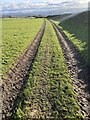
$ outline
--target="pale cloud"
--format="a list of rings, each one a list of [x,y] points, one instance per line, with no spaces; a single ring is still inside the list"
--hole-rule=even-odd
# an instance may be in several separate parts
[[[90,0],[78,0],[80,1],[77,0],[78,2],[83,3],[88,3]]]
[[[8,11],[13,11],[17,12],[20,11],[24,12],[25,10],[25,12],[29,11],[33,11],[37,10],[35,11],[41,10],[43,11],[47,9],[53,11],[57,9],[57,11],[59,10],[64,11],[68,10],[68,9],[72,11],[74,9],[82,9],[82,10],[86,8],[88,8],[88,4],[89,0],[43,0],[45,1],[41,0],[37,0],[37,2],[34,1],[36,0],[25,0],[22,2],[17,2],[14,0],[12,1],[14,2],[10,1],[6,2],[7,3],[2,3],[2,10],[7,12]],[[0,8],[1,10],[1,6]]]
[[[49,0],[44,0],[44,2],[56,3],[69,2],[75,2],[84,3],[88,3],[90,0],[51,0],[47,1]]]

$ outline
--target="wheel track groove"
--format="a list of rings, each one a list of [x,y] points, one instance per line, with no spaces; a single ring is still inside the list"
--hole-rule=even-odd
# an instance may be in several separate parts
[[[51,21],[50,21],[55,31],[60,44],[60,46],[61,46],[65,61],[67,65],[67,68],[71,77],[72,81],[72,85],[74,86],[74,90],[77,94],[77,97],[76,98],[81,109],[80,112],[85,116],[85,120],[90,120],[90,96],[88,88],[89,87],[88,84],[88,70],[86,65],[85,67],[85,64],[81,56],[80,55],[79,51],[77,49],[73,44],[62,31],[56,24]]]
[[[42,37],[43,36],[46,24],[46,21],[44,20],[43,24],[39,31],[36,35],[33,41],[27,48],[25,51],[16,62],[10,69],[10,70],[6,76],[2,76],[3,83],[2,84],[2,93],[3,91],[2,99],[3,97],[2,101],[3,99],[2,114],[2,118],[3,120],[7,120],[10,115],[11,115],[11,111],[14,109],[14,105],[16,101],[18,98],[20,91],[23,87],[25,80],[28,75],[28,73],[31,67],[37,52],[38,52],[38,48],[40,44]]]
[[[41,58],[40,59],[40,63],[38,63],[38,70],[40,70],[38,74],[37,72],[37,76],[39,76],[39,78],[37,77],[38,78],[33,80],[35,81],[33,81],[35,85],[32,85],[31,88],[30,96],[26,98],[29,103],[28,105],[23,104],[23,108],[30,106],[29,107],[29,113],[26,117],[25,115],[23,119],[29,119],[27,120],[32,119],[44,119],[48,117],[49,118],[51,114],[52,109],[51,107],[51,103],[49,102],[48,95],[49,89],[50,89],[48,85],[49,80],[48,69],[50,62],[50,43],[51,45],[49,38],[48,36],[45,40],[45,44],[43,45],[42,44],[41,42],[41,46],[43,46],[43,49],[42,48],[43,54],[39,51],[41,53],[37,53],[40,54]],[[16,113],[15,109],[13,114],[12,117],[13,119],[13,115],[17,114]],[[23,95],[24,94],[21,94],[20,101],[21,99]],[[47,108],[47,109],[44,108],[48,107]],[[33,65],[32,68],[33,70]],[[48,104],[45,103],[47,102]],[[43,39],[42,40],[43,42]],[[17,108],[16,109],[17,111]]]
[[[59,48],[59,44],[56,36],[54,31],[50,23],[48,24],[50,26],[46,27],[47,28],[45,32],[46,33],[48,33],[44,36],[39,48],[38,53],[36,57],[33,65],[29,75],[29,79],[27,81],[25,89],[22,89],[25,91],[22,91],[19,103],[16,107],[10,120],[19,119],[60,119],[60,120],[64,119],[65,115],[67,118],[66,119],[68,120],[68,115],[72,113],[69,110],[68,102],[71,102],[67,100],[72,97],[74,98],[75,101],[75,97],[70,95],[71,92],[67,93],[64,97],[64,100],[62,91],[66,93],[65,89],[64,83],[62,83],[60,81],[64,82],[61,80],[63,78],[64,72],[67,73],[68,74],[67,70],[65,71],[62,70],[66,69],[66,66],[64,67],[65,64],[60,55],[62,56],[62,52],[60,48]],[[79,116],[76,117],[75,114],[79,113],[78,112],[75,107],[73,110],[71,117],[72,116],[76,118]],[[67,78],[65,81],[70,82],[69,86],[71,84],[69,75]],[[22,115],[19,114],[18,111],[21,111]],[[28,94],[24,92],[28,90]],[[67,110],[62,109],[65,107]],[[54,37],[53,35],[55,35],[55,39]],[[60,71],[64,71],[62,73]],[[61,87],[61,83],[63,85]],[[72,106],[70,103],[70,107]],[[60,74],[60,76],[59,77],[59,72]],[[50,27],[51,26],[52,30]],[[69,88],[72,89],[71,87]],[[58,47],[59,49],[57,49]],[[58,68],[58,72],[57,70]],[[70,81],[68,81],[69,79]],[[24,99],[23,97],[24,95]],[[44,40],[46,41],[43,41]],[[76,101],[75,102],[76,104]]]

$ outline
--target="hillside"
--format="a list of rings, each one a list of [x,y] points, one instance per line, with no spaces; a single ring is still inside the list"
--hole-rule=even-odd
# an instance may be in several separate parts
[[[73,17],[63,21],[57,25],[61,26],[64,31],[64,32],[68,37],[78,48],[81,54],[84,56],[86,62],[87,61],[88,63],[88,14],[90,14],[90,12],[85,12],[81,13]]]
[[[71,33],[72,33],[79,39],[83,41],[86,41],[88,38],[87,29],[88,31],[88,12],[83,12],[85,13],[82,13],[67,20],[66,20],[59,24],[60,25],[64,28],[63,29],[67,30]]]
[[[60,21],[60,19],[62,19],[72,14],[63,14],[61,15],[57,15],[47,16],[47,19],[51,19],[56,21]]]

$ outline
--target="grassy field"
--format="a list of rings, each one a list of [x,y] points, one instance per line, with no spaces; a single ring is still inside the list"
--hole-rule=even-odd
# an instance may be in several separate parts
[[[16,59],[20,56],[29,44],[30,44],[37,33],[42,25],[43,21],[43,19],[29,19],[19,18],[15,18],[9,19],[11,18],[4,18],[6,19],[2,19],[2,36],[3,42],[2,57],[2,71],[4,75],[7,71],[8,71],[12,64],[13,63],[14,63]]]
[[[70,18],[69,19],[64,21],[60,23],[59,24],[60,28],[61,26],[63,30],[67,36],[77,47],[84,58],[86,62],[88,62],[88,58],[89,56],[90,57],[89,55],[88,57],[88,51],[88,47],[90,47],[88,44],[88,12],[83,12],[85,13],[82,13],[74,17]]]
[[[29,77],[25,85],[25,87],[21,94],[20,93],[20,98],[17,104],[17,106],[15,110],[13,115],[13,119],[19,120],[23,119],[36,118],[40,119],[41,118],[45,119],[50,117],[54,119],[58,118],[62,120],[63,119],[79,119],[77,120],[81,119],[81,114],[79,113],[79,109],[80,109],[75,99],[76,94],[73,92],[73,88],[72,86],[70,77],[67,70],[66,63],[65,65],[63,54],[57,38],[55,33],[49,21],[47,21],[47,23],[44,35],[41,42],[38,52],[36,57],[29,75]]]

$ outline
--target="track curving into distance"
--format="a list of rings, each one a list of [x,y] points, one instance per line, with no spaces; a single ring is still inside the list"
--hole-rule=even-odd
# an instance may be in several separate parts
[[[20,91],[21,90],[22,90],[24,83],[28,75],[28,73],[31,67],[34,60],[36,54],[38,50],[42,37],[43,36],[46,24],[46,21],[44,20],[43,24],[39,31],[35,37],[32,43],[29,45],[25,51],[16,62],[12,67],[8,73],[7,76],[3,76],[2,80],[3,80],[2,88],[3,96],[2,95],[3,99],[2,97],[3,102],[2,111],[2,118],[3,120],[7,120],[9,117],[10,115],[11,117],[11,112],[14,108],[15,103],[18,98]]]
[[[81,109],[80,112],[85,116],[85,120],[89,120],[90,118],[90,96],[88,86],[88,72],[87,68],[84,64],[82,58],[79,53],[77,49],[73,44],[62,31],[56,24],[51,21],[50,21],[55,31],[60,44],[62,49],[65,61],[67,65],[68,70],[70,74],[72,81],[72,85],[74,86],[74,90],[77,94],[77,97],[76,98]]]

